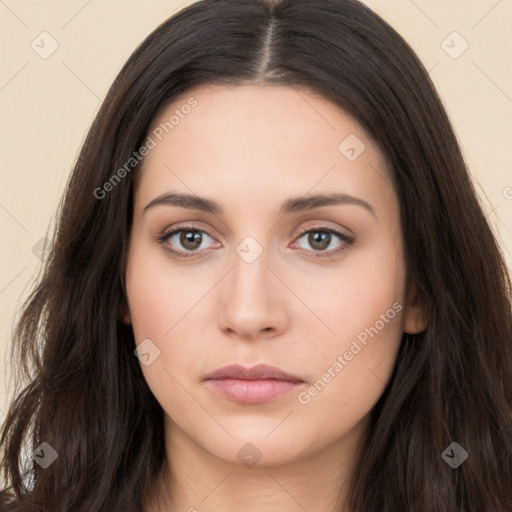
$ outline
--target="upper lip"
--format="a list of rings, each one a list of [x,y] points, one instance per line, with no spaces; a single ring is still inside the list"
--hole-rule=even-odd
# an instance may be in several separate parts
[[[237,364],[232,364],[217,369],[206,376],[205,380],[222,379],[239,379],[252,380],[269,379],[284,380],[294,382],[304,382],[303,380],[296,376],[290,374],[276,367],[270,366],[265,364],[261,364],[248,368],[242,366]]]

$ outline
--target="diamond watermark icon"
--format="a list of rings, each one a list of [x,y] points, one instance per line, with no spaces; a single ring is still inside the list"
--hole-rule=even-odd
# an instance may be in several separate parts
[[[456,31],[452,31],[441,43],[441,47],[452,59],[456,59],[460,57],[469,47],[469,43],[465,40],[461,34]]]
[[[58,42],[46,31],[42,31],[31,43],[31,48],[43,59],[47,59],[56,51],[59,46]]]
[[[47,238],[43,236],[32,248],[32,252],[36,257],[42,261],[43,260],[44,252],[47,242]]]
[[[134,352],[143,365],[148,366],[154,362],[160,355],[160,350],[156,344],[154,344],[149,338],[143,340],[137,347]]]
[[[243,260],[247,263],[251,264],[261,255],[263,251],[263,247],[259,244],[255,238],[251,236],[248,236],[237,246],[236,251]]]
[[[35,449],[32,455],[32,459],[40,465],[44,469],[48,468],[58,457],[58,453],[51,445],[46,442],[43,442]]]
[[[456,442],[452,442],[442,453],[441,455],[444,460],[448,464],[454,469],[458,468],[468,457],[468,453]]]
[[[351,133],[339,144],[338,148],[341,153],[350,161],[354,161],[365,151],[366,147],[359,137]]]
[[[254,466],[262,457],[262,453],[254,444],[249,442],[244,445],[237,453],[237,457],[242,463],[248,467]]]

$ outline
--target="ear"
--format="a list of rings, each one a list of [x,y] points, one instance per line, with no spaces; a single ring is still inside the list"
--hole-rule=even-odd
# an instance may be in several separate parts
[[[119,301],[118,314],[125,324],[130,324],[131,320],[126,290],[126,285],[125,280],[126,276],[125,272],[126,264],[126,251],[123,255],[123,260],[122,267],[123,269],[121,281],[122,291]]]
[[[125,324],[130,324],[131,320],[129,310],[124,300],[123,299],[120,305],[119,304],[118,314]]]
[[[416,334],[425,330],[428,324],[428,314],[426,306],[422,300],[418,291],[418,288],[415,282],[411,281],[408,287],[407,294],[404,317],[404,332],[411,334]]]

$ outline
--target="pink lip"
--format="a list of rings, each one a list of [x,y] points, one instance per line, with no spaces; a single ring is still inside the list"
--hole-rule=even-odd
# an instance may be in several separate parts
[[[205,378],[206,385],[211,389],[229,399],[243,403],[265,403],[294,389],[304,383],[303,380],[293,375],[289,374],[278,368],[262,364],[250,368],[246,368],[236,365],[230,365],[217,369]]]

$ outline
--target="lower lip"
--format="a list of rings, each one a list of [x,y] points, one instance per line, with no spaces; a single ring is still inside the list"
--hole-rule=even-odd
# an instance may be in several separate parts
[[[298,388],[304,382],[295,382],[283,380],[271,379],[252,380],[224,378],[222,379],[215,379],[207,380],[206,383],[209,388],[227,398],[238,402],[250,404],[263,403],[267,402]]]

